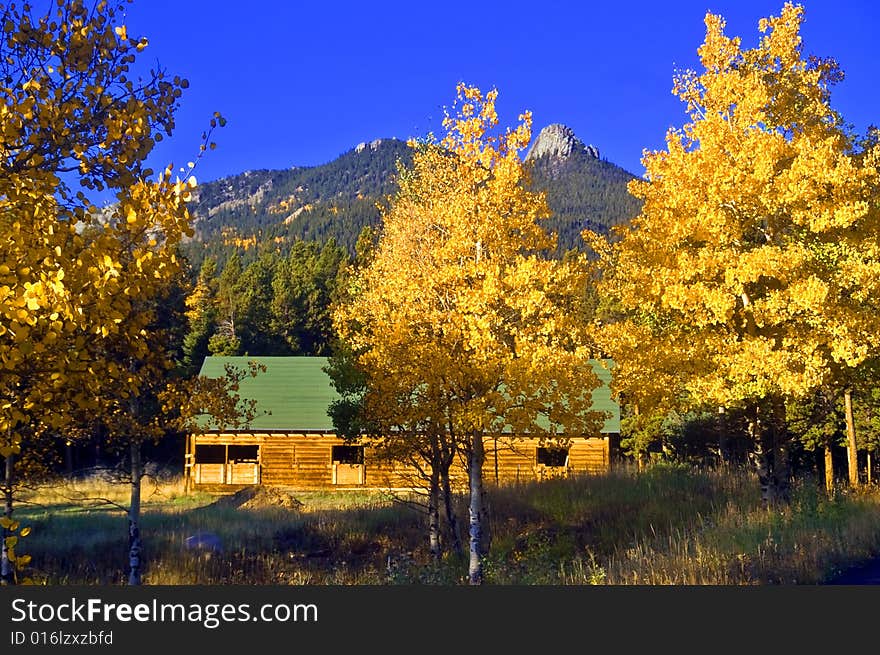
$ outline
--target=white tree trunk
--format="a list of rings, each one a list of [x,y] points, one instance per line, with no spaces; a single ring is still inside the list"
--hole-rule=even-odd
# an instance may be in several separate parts
[[[439,472],[435,467],[432,467],[430,477],[430,483],[428,507],[429,533],[429,543],[431,555],[434,560],[439,561],[441,557],[440,522],[439,502],[440,498]]]
[[[469,551],[469,584],[474,585],[480,585],[483,581],[483,568],[482,564],[483,548],[483,490],[482,467],[484,456],[484,450],[482,434],[478,433],[472,436],[469,463],[469,491],[470,495],[469,516],[469,534],[470,540]]]
[[[130,569],[128,583],[130,585],[141,585],[142,545],[139,528],[139,524],[141,505],[141,482],[142,474],[141,447],[139,442],[133,440],[130,447],[131,459],[131,489],[128,521],[129,527],[129,565]]]

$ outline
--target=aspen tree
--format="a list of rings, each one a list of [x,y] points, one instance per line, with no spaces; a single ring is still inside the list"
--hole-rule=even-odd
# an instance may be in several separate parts
[[[483,94],[478,88],[460,84],[456,112],[445,119],[446,136],[438,143],[430,139],[416,148],[413,166],[400,174],[400,188],[383,214],[382,232],[369,264],[353,276],[350,301],[336,310],[334,322],[367,377],[366,412],[372,416],[395,416],[398,422],[414,427],[427,424],[453,438],[466,457],[469,476],[470,583],[482,583],[487,528],[482,472],[485,438],[506,434],[557,437],[564,434],[596,434],[604,415],[590,410],[592,389],[599,384],[590,364],[583,325],[575,319],[578,304],[584,296],[585,270],[579,258],[563,262],[549,258],[556,241],[539,223],[549,215],[544,196],[528,190],[528,176],[519,154],[530,140],[531,116],[525,112],[516,127],[497,135],[496,90]]]
[[[15,457],[20,454],[22,436],[44,428],[64,435],[74,417],[89,412],[96,413],[120,399],[136,404],[144,386],[143,370],[168,370],[164,349],[154,350],[149,331],[155,319],[154,303],[180,274],[183,265],[177,253],[181,239],[192,234],[186,203],[196,179],[174,179],[171,166],[157,176],[144,163],[155,144],[173,132],[175,111],[187,82],[158,68],[139,74],[132,67],[148,44],[147,39],[132,37],[121,22],[126,2],[52,2],[39,14],[27,3],[4,3],[0,10],[0,230],[4,235],[0,250],[0,454],[6,461],[7,476],[13,475]],[[108,194],[116,201],[107,209],[97,208],[98,193]],[[1,520],[5,536],[18,528],[9,515]],[[4,580],[13,559],[4,538]],[[206,133],[200,151],[212,146]],[[211,128],[225,121],[216,113]]]
[[[615,243],[585,233],[600,257],[601,292],[614,298],[624,317],[599,329],[599,339],[616,360],[615,384],[642,407],[704,406],[745,408],[749,412],[765,502],[784,499],[787,482],[784,400],[806,396],[823,385],[836,384],[868,357],[880,342],[880,314],[877,310],[880,270],[877,192],[880,187],[877,147],[861,151],[830,102],[831,86],[843,76],[835,61],[803,56],[800,30],[804,16],[802,7],[788,3],[777,16],[760,20],[758,46],[744,50],[740,39],[726,36],[722,16],[706,14],[706,38],[698,51],[703,71],[685,71],[675,77],[673,91],[686,105],[689,123],[666,134],[666,150],[644,153],[646,179],[631,182],[630,191],[644,202],[641,214],[629,226],[618,229]]]

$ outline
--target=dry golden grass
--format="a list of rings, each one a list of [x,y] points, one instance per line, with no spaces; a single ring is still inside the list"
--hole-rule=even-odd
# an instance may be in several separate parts
[[[697,471],[678,466],[656,466],[642,474],[624,470],[606,476],[566,479],[488,489],[492,546],[486,564],[487,580],[493,584],[734,585],[819,583],[851,563],[880,555],[880,492],[840,493],[829,499],[813,483],[796,485],[792,506],[773,512],[761,510],[756,479],[748,472]],[[185,494],[179,479],[160,483],[144,482],[142,527],[147,584],[462,584],[467,563],[451,555],[436,565],[428,555],[423,515],[382,492],[299,491],[290,506],[275,505],[269,493],[258,503],[232,504],[228,496],[203,493]],[[128,486],[92,480],[43,488],[28,495],[15,514],[33,529],[20,548],[34,557],[28,574],[42,584],[124,584],[126,563]],[[187,537],[208,533],[216,535],[224,545],[220,553],[186,549]],[[458,498],[460,517],[466,519],[466,498]]]
[[[60,507],[68,505],[72,508],[96,507],[113,505],[128,506],[130,494],[130,485],[115,483],[105,478],[96,476],[80,479],[62,480],[23,492],[20,499],[28,506]],[[210,502],[211,497],[205,494],[185,495],[182,477],[157,481],[147,478],[142,483],[142,501],[145,506],[173,505],[177,503],[194,506],[201,502]]]

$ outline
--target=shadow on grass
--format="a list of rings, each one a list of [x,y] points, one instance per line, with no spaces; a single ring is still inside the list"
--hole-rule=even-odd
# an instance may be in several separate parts
[[[384,584],[388,557],[420,549],[421,517],[412,510],[397,506],[301,512],[297,507],[244,508],[219,499],[213,505],[184,509],[144,509],[141,521],[145,567],[144,581],[148,584],[275,584],[293,582],[364,583],[364,577],[377,584]],[[52,505],[16,513],[33,530],[21,547],[33,557],[29,575],[37,581],[49,584],[123,584],[126,576],[128,545],[126,512],[114,507],[88,508]],[[219,552],[186,548],[186,538],[200,534],[217,535],[223,547]]]
[[[779,516],[759,510],[758,486],[750,475],[694,470],[678,466],[656,466],[643,474],[622,473],[486,488],[491,548],[486,560],[486,581],[496,584],[769,584],[821,579],[830,565],[870,552],[876,543],[880,495],[830,501],[815,497],[815,490],[804,486],[803,499]],[[308,492],[285,500],[281,491],[251,491],[239,496],[206,496],[145,505],[142,521],[146,584],[335,584],[464,584],[467,567],[465,559],[448,555],[437,563],[429,555],[425,513],[383,496],[344,492]],[[21,510],[20,518],[34,530],[22,543],[22,551],[33,555],[31,577],[46,584],[124,584],[127,562],[127,524],[124,512],[114,507],[88,508],[55,505]],[[194,535],[214,535],[223,546],[219,551],[188,549],[185,540]],[[467,499],[462,495],[455,500],[462,529],[467,525]]]

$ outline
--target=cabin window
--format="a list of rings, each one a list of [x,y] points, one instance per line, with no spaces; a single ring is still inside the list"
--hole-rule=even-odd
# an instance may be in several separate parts
[[[365,481],[364,446],[332,446],[332,484],[345,486],[352,485],[363,485]]]
[[[228,458],[229,462],[240,462],[257,463],[258,459],[259,445],[229,445]]]
[[[195,464],[226,464],[226,445],[197,445],[195,448]]]
[[[538,447],[536,450],[536,460],[538,465],[542,465],[550,467],[566,467],[568,458],[568,448],[554,447]]]
[[[349,464],[364,464],[364,446],[332,446],[332,460],[334,463]]]

